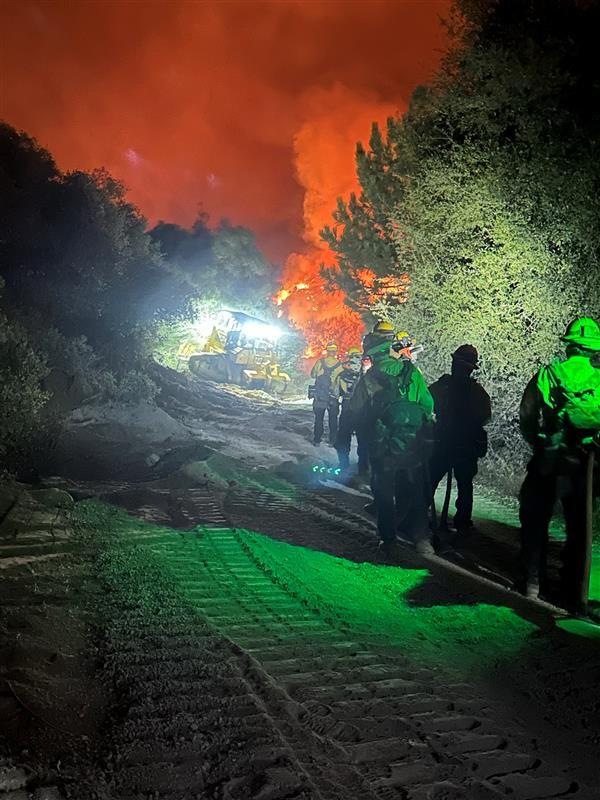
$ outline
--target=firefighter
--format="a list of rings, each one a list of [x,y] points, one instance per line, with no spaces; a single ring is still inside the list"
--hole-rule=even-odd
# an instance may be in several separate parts
[[[473,499],[473,481],[478,469],[478,459],[484,457],[487,451],[487,435],[484,427],[491,419],[491,402],[488,393],[471,375],[478,367],[478,352],[474,346],[464,343],[452,354],[451,374],[445,374],[428,388],[434,399],[436,420],[435,429],[435,442],[430,463],[430,476],[433,494],[444,475],[452,469],[457,483],[456,513],[454,517],[454,525],[459,535],[466,533],[473,527],[472,517]]]
[[[315,380],[315,384],[309,390],[309,395],[313,400],[313,412],[315,417],[314,428],[314,444],[319,445],[323,436],[325,412],[328,414],[329,442],[334,447],[337,434],[337,421],[339,410],[339,398],[333,394],[332,376],[335,369],[339,366],[338,355],[338,348],[336,342],[330,341],[326,347],[326,355],[316,361],[311,371],[311,375]]]
[[[564,513],[567,539],[562,555],[563,601],[568,609],[580,610],[580,596],[586,560],[586,476],[590,447],[597,448],[600,436],[600,370],[592,360],[600,350],[600,327],[594,319],[582,317],[570,323],[561,339],[566,345],[566,359],[542,367],[527,385],[520,406],[520,427],[524,437],[533,450],[520,496],[521,546],[521,589],[529,598],[539,597],[540,582],[545,580],[546,556],[549,526],[556,498],[560,498]]]
[[[365,375],[372,366],[373,362],[369,350],[379,344],[392,344],[396,337],[393,325],[387,321],[377,321],[372,330],[365,335],[362,342],[363,350],[361,373],[356,401],[350,401],[349,408],[356,408],[354,414],[357,433],[357,440],[361,441],[362,448],[368,455],[369,451],[369,436],[370,432],[369,415],[371,404],[370,398],[366,389],[368,385],[365,381]],[[372,515],[376,514],[375,486],[375,471],[369,455],[369,467],[371,475],[370,484],[373,499],[364,506],[364,510]]]
[[[361,385],[357,397],[357,402],[349,401],[348,407],[350,411],[355,405],[356,412],[352,411],[355,421],[357,433],[357,438],[361,443],[361,448],[368,455],[369,447],[368,438],[369,434],[368,413],[370,409],[370,400],[367,395],[363,394],[365,375],[372,365],[372,359],[368,352],[374,345],[394,341],[394,327],[389,321],[381,320],[376,322],[372,329],[363,337],[362,344],[363,348],[361,368],[361,376],[358,381]],[[374,472],[371,464],[369,464],[371,475],[371,491],[373,495],[373,500],[364,505],[364,510],[375,516],[376,511],[374,485]]]
[[[426,482],[425,459],[428,455],[426,443],[426,430],[432,419],[433,401],[422,375],[409,358],[397,356],[391,349],[391,341],[380,341],[366,351],[372,360],[372,367],[357,384],[350,404],[356,413],[362,413],[368,421],[368,439],[378,531],[383,549],[390,555],[394,552],[398,527],[401,537],[411,542],[422,553],[433,553],[427,519],[427,510],[429,503],[429,488]]]
[[[363,339],[363,356],[368,357],[368,350],[376,344],[385,341],[392,341],[394,338],[394,327],[389,321],[378,321],[374,326],[372,330],[365,335]]]
[[[349,405],[353,390],[361,374],[362,350],[358,347],[350,347],[344,360],[334,371],[332,378],[333,395],[341,397],[341,411],[338,423],[338,430],[335,444],[340,468],[344,471],[349,470],[349,457],[351,446],[352,436],[356,433],[357,441],[358,473],[363,476],[368,473],[368,452],[364,440],[358,428],[356,418]]]

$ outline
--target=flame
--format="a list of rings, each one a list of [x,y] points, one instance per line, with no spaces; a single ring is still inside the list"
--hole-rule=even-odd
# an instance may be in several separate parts
[[[360,192],[354,161],[356,142],[368,140],[373,122],[385,123],[387,117],[398,113],[398,106],[381,102],[371,96],[355,92],[337,83],[329,89],[316,89],[304,97],[304,106],[307,112],[306,120],[294,136],[295,162],[298,180],[304,190],[303,212],[304,224],[303,238],[307,243],[306,251],[289,254],[282,273],[282,286],[274,301],[291,322],[302,330],[308,342],[307,353],[314,357],[322,351],[327,341],[336,341],[341,352],[350,346],[359,344],[364,330],[364,324],[360,315],[345,304],[345,295],[341,290],[329,291],[320,272],[322,266],[337,269],[336,256],[319,237],[322,228],[333,223],[332,213],[336,206],[337,198]],[[362,283],[373,286],[372,303],[380,298],[381,284],[366,266],[358,275]]]
[[[312,252],[302,254],[294,253],[288,257],[284,271],[284,279],[288,274],[293,282],[284,284],[277,297],[285,308],[285,312],[290,321],[302,330],[308,342],[308,348],[305,356],[309,358],[319,354],[324,348],[327,342],[333,340],[342,351],[350,346],[359,344],[363,329],[363,323],[359,315],[344,304],[345,297],[342,291],[327,291],[324,281],[320,274],[321,265],[335,266],[335,255],[328,250],[315,248]]]
[[[288,298],[294,291],[298,291],[302,290],[309,289],[309,284],[305,283],[299,283],[289,288],[282,288],[275,296],[274,300],[276,305],[281,306]]]
[[[403,273],[399,275],[393,275],[377,277],[373,271],[367,268],[363,268],[357,272],[357,276],[365,289],[370,290],[366,294],[366,305],[372,305],[381,300],[385,300],[400,303],[406,302],[408,294],[409,277],[407,273]]]
[[[275,296],[274,301],[277,306],[281,306],[284,301],[289,297],[291,293],[291,289],[282,288]]]

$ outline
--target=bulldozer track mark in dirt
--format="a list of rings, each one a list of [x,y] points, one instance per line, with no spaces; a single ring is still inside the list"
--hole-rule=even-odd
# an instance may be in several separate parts
[[[378,542],[375,524],[359,515],[341,508],[336,501],[315,493],[310,495],[299,490],[286,496],[259,489],[242,489],[226,493],[224,500],[224,512],[231,522],[242,527],[249,527],[278,539],[296,544],[319,549],[354,560],[371,557],[377,554]]]
[[[208,527],[194,533],[148,536],[144,527],[132,541],[130,525],[122,536],[172,582],[173,591],[162,623],[148,618],[139,608],[128,607],[113,636],[115,675],[136,675],[133,685],[126,684],[128,710],[122,732],[120,796],[124,800],[146,797],[149,791],[162,800],[181,798],[318,798],[334,800],[419,800],[471,798],[481,800],[510,796],[524,800],[567,796],[583,800],[594,796],[533,750],[526,730],[468,683],[461,682],[459,670],[428,668],[382,642],[364,641],[345,621],[320,608],[310,594],[293,590],[285,579],[269,570],[254,549],[252,537],[239,529]],[[295,515],[296,504],[283,499],[276,503],[268,493],[262,499],[276,515]],[[226,513],[240,511],[247,497],[238,491],[225,502]],[[313,514],[303,525],[316,527],[313,537],[325,532],[324,516]],[[261,517],[260,501],[252,509]]]

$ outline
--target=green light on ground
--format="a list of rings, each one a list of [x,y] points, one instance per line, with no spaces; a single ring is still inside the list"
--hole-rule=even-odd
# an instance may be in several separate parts
[[[399,659],[407,648],[427,664],[486,674],[521,657],[524,652],[537,646],[537,626],[523,619],[510,607],[472,602],[475,598],[458,599],[449,587],[438,582],[427,570],[348,561],[322,552],[284,543],[244,529],[202,528],[186,534],[131,518],[125,513],[94,504],[88,506],[110,516],[102,524],[126,540],[142,533],[150,536],[156,565],[191,607],[204,617],[207,612],[190,587],[198,578],[205,589],[214,584],[217,595],[225,581],[232,583],[232,614],[219,613],[218,628],[235,640],[240,614],[256,622],[256,608],[272,600],[275,608],[286,605],[286,616],[263,614],[260,623],[260,637],[282,637],[295,646],[310,635],[315,625],[324,639],[324,626],[335,641],[341,634],[367,646],[383,646],[397,651]],[[598,639],[598,627],[581,620],[561,620],[556,625],[566,632]]]
[[[592,553],[592,564],[590,580],[589,599],[600,602],[600,544],[598,543],[594,545]]]
[[[569,633],[593,639],[600,640],[600,625],[578,619],[566,619],[557,621],[556,626],[561,629]]]
[[[478,668],[513,657],[536,629],[534,625],[522,619],[511,608],[481,604],[437,605],[432,600],[446,594],[428,571],[353,562],[317,551],[280,542],[249,531],[241,531],[241,541],[253,561],[274,578],[275,582],[302,599],[306,605],[317,609],[324,618],[335,620],[365,641],[373,640],[402,648],[409,645],[434,658],[455,659],[462,665]]]
[[[520,526],[518,511],[518,502],[515,498],[511,499],[496,497],[479,489],[474,499],[474,515],[475,521],[482,520],[497,522],[515,529],[514,538],[515,543],[518,543],[518,530]],[[593,547],[592,563],[589,593],[589,599],[600,603],[600,541],[596,541]],[[556,514],[551,521],[549,528],[550,539],[557,541],[564,541],[566,537],[563,518]],[[436,492],[435,499],[438,512],[442,507],[444,499],[445,486],[440,486]],[[452,496],[451,515],[454,510],[453,506],[456,496],[456,487],[454,483]]]

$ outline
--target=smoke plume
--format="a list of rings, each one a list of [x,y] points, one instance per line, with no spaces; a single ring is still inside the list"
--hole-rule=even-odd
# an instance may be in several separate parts
[[[189,226],[202,208],[216,224],[221,217],[253,229],[264,252],[272,260],[285,263],[285,286],[309,282],[313,301],[288,300],[291,317],[305,320],[314,307],[323,318],[340,305],[340,297],[323,295],[318,286],[316,263],[329,259],[318,239],[318,229],[329,222],[336,196],[355,189],[354,156],[355,141],[368,138],[371,122],[403,108],[415,84],[428,79],[437,65],[445,37],[438,18],[447,13],[450,0],[372,0],[348,3],[344,0],[289,0],[285,2],[153,0],[92,2],[88,0],[20,0],[0,7],[0,28],[6,32],[0,54],[0,117],[34,136],[54,154],[61,170],[106,168],[128,186],[129,196],[153,224],[162,219]]]
[[[398,105],[381,101],[366,93],[359,94],[337,83],[331,89],[312,90],[305,98],[306,120],[294,137],[295,162],[298,179],[304,191],[303,210],[303,238],[309,246],[304,252],[291,254],[286,260],[282,278],[282,293],[278,297],[283,302],[290,319],[302,329],[307,337],[310,350],[315,354],[321,350],[329,339],[336,339],[342,349],[359,344],[362,327],[360,316],[345,306],[341,291],[327,292],[320,271],[321,265],[335,266],[335,257],[319,237],[321,229],[332,222],[332,212],[339,196],[347,198],[353,192],[359,192],[354,160],[356,142],[368,140],[373,121],[384,124],[387,117],[398,113],[402,110]]]

